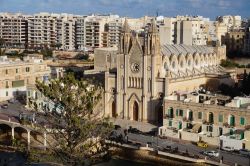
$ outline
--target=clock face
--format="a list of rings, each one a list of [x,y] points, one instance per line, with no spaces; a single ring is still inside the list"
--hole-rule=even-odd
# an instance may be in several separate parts
[[[131,66],[131,70],[134,72],[139,72],[140,70],[140,65],[137,63],[132,63]]]

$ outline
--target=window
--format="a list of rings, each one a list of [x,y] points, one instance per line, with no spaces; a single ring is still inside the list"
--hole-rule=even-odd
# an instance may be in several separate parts
[[[176,109],[176,116],[179,116],[179,111],[180,110]]]
[[[188,65],[190,68],[191,64],[191,60],[188,60]]]
[[[18,69],[16,69],[16,73],[18,73]]]
[[[172,125],[172,121],[170,119],[169,124],[170,128]]]
[[[8,96],[8,91],[6,91],[6,96]]]
[[[179,116],[183,116],[183,110],[179,110]]]
[[[30,68],[28,67],[26,67],[26,72],[29,72],[30,70]]]
[[[221,122],[223,122],[223,115],[220,114],[219,117],[218,121]]]
[[[198,119],[202,119],[202,112],[198,112]]]
[[[175,61],[173,61],[172,64],[172,69],[175,69]]]
[[[182,60],[180,63],[181,68],[183,68],[184,64]]]
[[[245,119],[246,118],[242,117],[240,119],[240,125],[245,125]]]
[[[8,83],[8,81],[6,81],[6,88],[9,88]]]
[[[7,76],[8,73],[8,69],[7,68],[5,72]]]

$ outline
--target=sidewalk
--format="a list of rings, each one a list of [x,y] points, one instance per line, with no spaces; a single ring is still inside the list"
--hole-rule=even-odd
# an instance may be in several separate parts
[[[121,119],[112,119],[114,118],[110,119],[112,123],[113,122],[115,125],[119,125],[123,128],[127,128],[128,130],[129,126],[133,126],[131,127],[136,128],[139,130],[143,132],[147,132],[152,130],[153,128],[157,128],[157,126],[149,123],[143,122],[134,121]]]

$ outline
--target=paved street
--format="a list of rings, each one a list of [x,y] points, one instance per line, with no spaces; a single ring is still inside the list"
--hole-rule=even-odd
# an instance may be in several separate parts
[[[178,151],[180,151],[184,152],[188,151],[189,154],[192,154],[198,156],[205,159],[205,155],[202,154],[203,151],[213,150],[217,151],[219,150],[214,147],[202,148],[187,141],[180,140],[168,138],[169,139],[162,139],[154,136],[150,136],[139,134],[129,133],[127,138],[131,141],[141,143],[144,147],[148,142],[152,142],[152,145],[155,149],[157,146],[160,150],[167,146],[171,146],[172,149],[178,147]],[[220,155],[219,157],[211,157],[207,156],[208,159],[219,162],[219,161],[222,155],[223,157],[224,163],[230,165],[235,165],[236,162],[239,165],[245,166],[249,166],[250,159],[241,155],[236,153],[232,153],[224,151],[219,151]],[[119,129],[118,132],[122,134],[123,129]]]
[[[0,114],[8,116],[17,118],[18,120],[19,118],[19,114],[22,113],[32,114],[36,112],[32,112],[26,109],[25,106],[20,103],[20,102],[17,101],[13,103],[4,102],[0,102],[0,106],[7,103],[8,104],[8,108],[5,109],[0,107]],[[47,124],[46,117],[40,113],[36,113],[36,119],[37,123],[43,124]]]

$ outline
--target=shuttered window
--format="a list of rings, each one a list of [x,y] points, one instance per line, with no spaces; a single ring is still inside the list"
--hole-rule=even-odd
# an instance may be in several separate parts
[[[219,117],[219,122],[223,122],[223,115],[220,114]]]
[[[180,110],[176,109],[176,116],[179,116],[179,111]]]
[[[198,112],[198,119],[202,119],[202,112]]]
[[[179,116],[183,116],[183,110],[179,110]]]
[[[245,125],[245,119],[246,118],[242,117],[240,119],[240,125]]]

